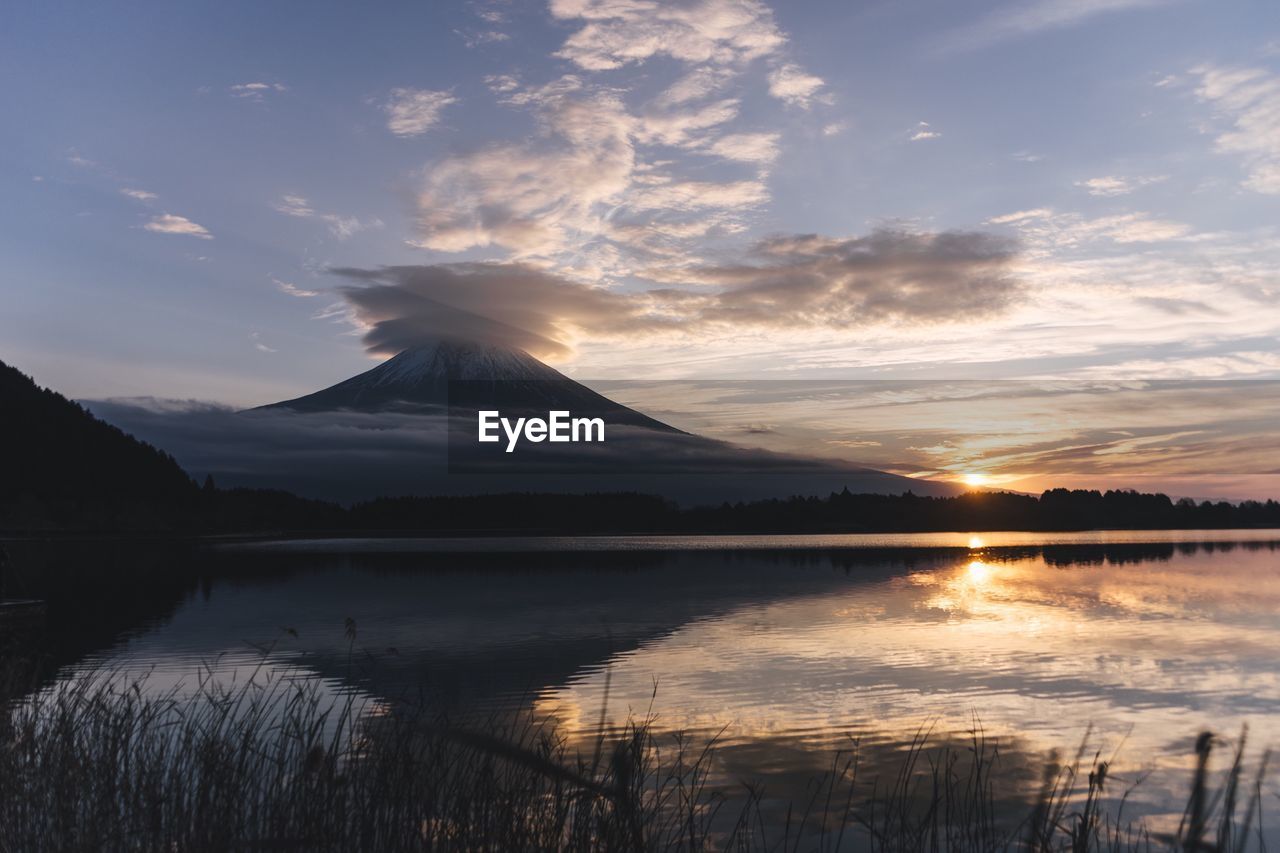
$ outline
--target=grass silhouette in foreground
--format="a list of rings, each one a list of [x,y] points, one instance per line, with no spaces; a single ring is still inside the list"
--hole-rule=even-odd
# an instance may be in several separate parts
[[[1110,851],[1133,850],[1236,851],[1266,848],[1259,828],[1266,755],[1252,775],[1245,774],[1243,736],[1221,782],[1209,770],[1214,738],[1206,732],[1196,740],[1196,766],[1180,828],[1163,836],[1123,813],[1132,785],[1115,801],[1109,761],[1080,749],[1069,763],[1052,756],[1044,767],[1038,795],[1012,815],[996,801],[1000,751],[975,721],[967,747],[933,746],[928,731],[919,731],[889,781],[860,779],[857,749],[833,753],[829,772],[814,780],[807,800],[778,806],[761,786],[745,783],[727,788],[713,781],[714,743],[698,748],[680,736],[658,734],[649,720],[633,720],[582,751],[549,726],[492,720],[488,726],[459,728],[418,708],[382,705],[347,694],[327,699],[313,679],[272,674],[265,655],[255,672],[234,686],[220,685],[206,672],[192,694],[152,692],[142,680],[109,673],[54,685],[8,705],[0,717],[0,850],[643,850]]]

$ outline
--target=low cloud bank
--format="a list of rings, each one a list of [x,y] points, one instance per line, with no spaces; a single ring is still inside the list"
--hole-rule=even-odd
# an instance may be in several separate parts
[[[345,412],[302,413],[285,410],[240,411],[204,402],[142,399],[85,402],[97,416],[171,453],[197,479],[211,473],[221,487],[282,488],[302,495],[346,502],[395,495],[468,494],[517,491],[594,492],[637,491],[661,495],[688,504],[830,492],[842,489],[897,493],[913,487],[918,493],[953,491],[945,485],[924,483],[829,460],[744,448],[705,438],[633,427],[614,427],[606,445],[540,445],[536,454],[517,464],[502,454],[471,459],[465,474],[449,473],[448,440],[449,420],[443,416],[388,412]]]

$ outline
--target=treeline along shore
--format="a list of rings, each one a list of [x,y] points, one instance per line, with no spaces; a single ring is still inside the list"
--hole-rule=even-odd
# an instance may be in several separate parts
[[[44,503],[31,499],[0,508],[0,530],[8,533],[165,531],[182,534],[239,534],[305,532],[363,535],[698,534],[910,532],[1019,530],[1028,531],[1065,531],[1095,529],[1191,529],[1280,528],[1280,504],[1274,500],[1234,503],[1169,499],[1166,495],[1134,492],[1054,489],[1037,496],[999,492],[973,492],[953,497],[836,493],[823,497],[806,497],[684,508],[658,496],[632,493],[555,494],[537,493],[382,498],[346,506],[272,490],[220,489],[210,483],[182,498],[155,505],[136,498],[122,502],[87,499]]]

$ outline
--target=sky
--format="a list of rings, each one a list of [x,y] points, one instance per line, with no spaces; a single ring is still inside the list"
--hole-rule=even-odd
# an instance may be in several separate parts
[[[1273,3],[1193,0],[1013,0],[985,3],[584,0],[407,4],[243,3],[131,4],[9,3],[0,30],[0,179],[1,358],[75,398],[196,398],[242,407],[300,395],[340,380],[442,329],[437,304],[475,314],[480,335],[524,348],[578,379],[1202,380],[1280,378],[1280,8]],[[373,286],[391,294],[375,302],[360,296]]]

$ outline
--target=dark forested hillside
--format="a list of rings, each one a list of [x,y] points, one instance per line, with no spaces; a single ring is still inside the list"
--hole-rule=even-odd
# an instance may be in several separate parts
[[[0,527],[39,527],[69,525],[77,527],[166,527],[175,513],[183,512],[200,495],[196,485],[171,456],[94,417],[76,403],[51,390],[41,388],[20,371],[0,362]]]

